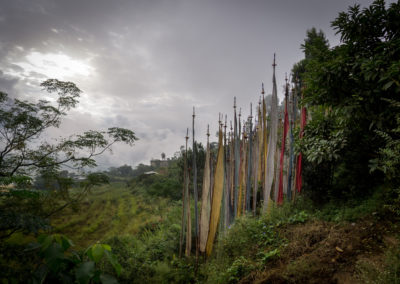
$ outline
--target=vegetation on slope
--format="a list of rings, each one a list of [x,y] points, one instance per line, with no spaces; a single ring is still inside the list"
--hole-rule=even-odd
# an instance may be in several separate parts
[[[46,101],[34,104],[17,101],[1,110],[2,126],[8,131],[20,127],[32,134],[9,143],[0,160],[0,174],[3,186],[14,181],[20,190],[5,189],[1,194],[0,206],[1,220],[0,264],[3,282],[25,282],[29,279],[86,283],[115,283],[114,275],[122,283],[254,283],[398,283],[400,276],[400,209],[399,140],[400,115],[399,108],[400,54],[399,27],[400,3],[388,5],[378,0],[364,11],[356,6],[341,14],[332,24],[342,38],[342,45],[330,48],[322,32],[310,30],[303,46],[306,58],[295,65],[292,72],[301,79],[293,82],[305,91],[300,103],[308,108],[311,118],[305,130],[305,139],[297,141],[296,148],[304,154],[304,195],[294,203],[271,209],[265,216],[242,216],[226,231],[219,234],[215,251],[209,259],[195,258],[178,259],[181,208],[182,156],[178,156],[168,168],[153,176],[143,175],[145,168],[133,180],[133,170],[126,166],[115,169],[121,176],[112,175],[114,183],[103,185],[108,175],[95,173],[73,186],[73,180],[60,175],[58,163],[70,160],[81,166],[94,164],[93,156],[76,158],[74,154],[78,149],[94,147],[107,148],[111,141],[124,141],[131,144],[136,138],[132,132],[116,129],[110,129],[111,140],[106,139],[103,132],[88,132],[74,140],[67,140],[56,146],[44,144],[36,149],[29,148],[29,139],[37,137],[46,125],[57,126],[64,110],[51,108]],[[31,167],[50,183],[39,190],[26,190],[30,180],[27,176]],[[68,92],[60,93],[65,110],[75,105],[78,90],[74,89],[70,98]],[[199,144],[198,169],[204,164],[204,151]],[[62,82],[50,81],[45,86],[53,88],[65,87]],[[1,92],[0,102],[7,102],[7,96]],[[28,242],[37,242],[26,251]],[[40,233],[59,233],[37,237]],[[24,152],[29,153],[29,161],[25,160]],[[56,152],[65,158],[58,160]],[[69,237],[77,244],[73,247]]]

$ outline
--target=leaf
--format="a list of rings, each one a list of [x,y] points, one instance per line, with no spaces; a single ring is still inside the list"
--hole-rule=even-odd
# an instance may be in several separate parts
[[[94,276],[95,272],[95,263],[92,261],[88,261],[90,262],[85,262],[79,265],[77,269],[76,270],[75,275],[78,281],[78,283],[82,284],[86,284],[89,283],[90,279]]]
[[[49,247],[53,240],[53,236],[49,235],[41,235],[38,239],[38,240],[41,245],[42,246],[41,251],[44,251]]]
[[[91,247],[91,254],[93,258],[92,261],[93,259],[96,263],[100,261],[100,260],[103,256],[105,251],[102,245],[100,244],[96,244]]]
[[[265,263],[272,259],[276,257],[279,257],[280,253],[278,248],[275,249],[271,251],[265,252],[267,253],[262,253],[262,262]]]
[[[384,85],[382,89],[385,90],[389,89],[394,82],[395,81],[390,81],[388,82]]]
[[[41,247],[41,244],[37,243],[29,243],[24,251],[26,252],[29,251],[35,250]]]
[[[100,280],[102,284],[117,284],[118,282],[113,276],[106,274],[101,274],[100,276]]]
[[[62,236],[61,243],[62,248],[63,246],[64,251],[66,251],[69,247],[73,246],[73,244],[71,240],[64,236]]]
[[[110,263],[114,268],[118,276],[120,275],[122,267],[121,266],[118,262],[115,256],[108,251],[105,251],[106,256]]]
[[[101,244],[102,247],[106,250],[111,252],[111,246],[107,244]]]

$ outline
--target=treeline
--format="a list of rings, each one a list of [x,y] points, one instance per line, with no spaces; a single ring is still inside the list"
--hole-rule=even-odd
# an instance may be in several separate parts
[[[182,190],[184,170],[184,149],[181,147],[180,151],[176,152],[173,158],[170,159],[167,167],[163,167],[158,169],[152,168],[156,173],[152,174],[146,174],[144,172],[132,178],[128,183],[134,193],[139,193],[154,196],[158,196],[171,198],[173,200],[180,200],[182,197]],[[196,163],[199,175],[197,182],[197,186],[200,187],[203,181],[203,167],[205,160],[205,149],[201,143],[196,143],[195,149],[196,153]],[[192,149],[188,149],[187,158],[191,166],[194,157]],[[192,172],[191,167],[188,171]],[[216,157],[216,153],[214,153],[214,157]],[[200,197],[201,192],[199,194]]]

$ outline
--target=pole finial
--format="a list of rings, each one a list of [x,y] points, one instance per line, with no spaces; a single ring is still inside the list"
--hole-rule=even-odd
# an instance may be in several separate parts
[[[264,88],[264,84],[262,82],[262,89],[261,94],[265,95],[263,94],[265,94]]]
[[[276,60],[276,55],[274,52],[274,58],[272,66],[274,67],[275,70],[276,65],[277,67]]]
[[[191,116],[195,117],[195,107],[193,105],[193,115]]]
[[[234,97],[234,106],[233,106],[235,110],[236,108],[236,97]]]

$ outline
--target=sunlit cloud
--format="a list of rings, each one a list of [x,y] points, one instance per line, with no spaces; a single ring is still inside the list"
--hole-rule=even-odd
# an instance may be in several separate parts
[[[234,96],[245,117],[249,112],[249,103],[258,104],[261,82],[265,82],[265,92],[270,93],[272,89],[272,59],[275,52],[277,57],[277,77],[279,97],[283,97],[282,86],[285,72],[290,72],[293,65],[304,57],[300,46],[304,41],[306,30],[314,26],[324,31],[333,46],[339,41],[329,23],[354,0],[340,0],[332,1],[306,0],[313,5],[304,5],[303,1],[214,1],[210,0],[198,1],[114,1],[100,0],[94,5],[88,1],[46,1],[9,1],[0,8],[0,88],[15,97],[32,101],[39,99],[53,100],[56,96],[48,94],[40,88],[40,83],[48,78],[74,82],[82,91],[78,106],[68,114],[60,128],[49,133],[49,137],[65,136],[91,129],[106,129],[113,126],[127,127],[135,131],[140,139],[132,149],[121,145],[115,147],[113,156],[103,155],[99,164],[105,167],[126,164],[146,163],[153,157],[158,157],[162,151],[171,156],[185,141],[186,128],[191,126],[192,106],[196,106],[196,123],[197,139],[204,143],[208,123],[213,134],[218,130],[218,113],[228,114],[228,120],[232,119]],[[363,0],[363,7],[374,0]]]
[[[25,75],[31,73],[29,72],[34,72],[45,75],[46,77],[53,78],[66,78],[76,76],[84,76],[86,77],[90,75],[94,72],[94,68],[86,61],[77,60],[65,54],[61,53],[42,53],[34,51],[30,53],[26,56],[24,61],[14,63],[23,68],[25,73]]]

